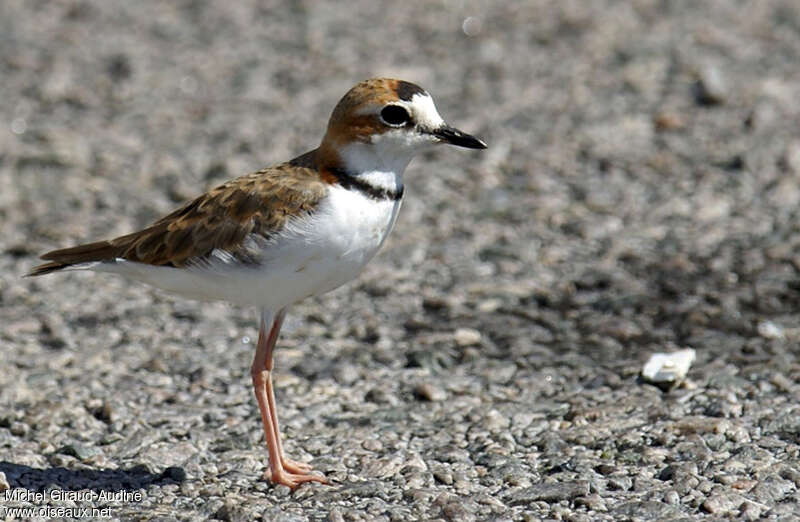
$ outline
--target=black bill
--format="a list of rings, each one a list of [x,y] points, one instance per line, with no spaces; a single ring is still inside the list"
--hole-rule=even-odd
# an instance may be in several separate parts
[[[475,137],[450,126],[445,125],[435,130],[431,133],[443,141],[443,142],[462,147],[474,149],[486,149],[487,145],[481,140]]]

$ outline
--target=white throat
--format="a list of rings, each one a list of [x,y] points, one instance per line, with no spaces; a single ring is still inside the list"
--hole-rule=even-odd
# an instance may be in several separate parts
[[[372,143],[356,143],[346,146],[340,151],[346,172],[375,187],[391,191],[397,191],[403,188],[402,175],[414,155],[412,151],[397,151],[395,147],[391,147],[379,140]]]

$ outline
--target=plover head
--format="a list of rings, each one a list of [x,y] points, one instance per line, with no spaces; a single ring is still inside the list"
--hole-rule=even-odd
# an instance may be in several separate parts
[[[444,143],[474,149],[483,149],[487,147],[484,142],[447,124],[439,114],[431,97],[424,89],[412,83],[395,79],[377,78],[361,82],[345,94],[332,113],[320,150],[332,163],[339,163],[358,170],[366,170],[378,168],[401,173],[415,154],[433,145]]]

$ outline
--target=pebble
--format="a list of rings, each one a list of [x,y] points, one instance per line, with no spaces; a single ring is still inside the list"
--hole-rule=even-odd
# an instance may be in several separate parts
[[[459,328],[453,334],[457,345],[463,347],[480,344],[482,337],[481,333],[477,330],[469,328]]]
[[[695,350],[691,349],[686,349],[668,353],[656,353],[650,356],[643,368],[641,374],[643,379],[648,382],[656,385],[666,390],[678,384],[684,380],[696,356]]]
[[[589,495],[576,498],[574,501],[577,506],[584,506],[593,511],[604,512],[608,510],[606,502],[599,494],[595,493]]]
[[[680,497],[675,490],[668,490],[664,495],[664,502],[671,505],[676,505],[680,504]]]
[[[379,452],[383,450],[383,445],[381,441],[377,439],[370,438],[365,440],[362,444],[363,448],[369,451],[375,452]]]
[[[536,501],[553,502],[557,502],[563,500],[569,500],[578,497],[584,497],[589,494],[589,485],[588,481],[576,481],[551,484],[539,484],[511,493],[506,501],[510,505],[526,505]]]
[[[417,384],[414,388],[414,394],[417,399],[433,402],[437,402],[445,400],[447,398],[447,394],[442,388],[426,382]]]
[[[758,482],[758,483],[752,491],[752,493],[759,502],[766,504],[771,504],[783,501],[788,496],[796,491],[796,487],[793,481],[783,479],[775,475],[769,475]]]
[[[462,521],[467,522],[477,520],[475,513],[469,511],[463,501],[456,501],[448,503],[442,507],[442,512],[446,519],[455,522],[460,522]]]
[[[730,86],[720,68],[716,65],[706,64],[699,69],[698,74],[698,81],[696,85],[696,98],[699,103],[705,105],[718,105],[726,102],[730,94]]]
[[[796,175],[800,175],[800,140],[796,139],[787,144],[784,154],[784,161],[787,167]]]
[[[102,451],[98,448],[76,443],[71,443],[61,448],[59,452],[66,455],[75,457],[80,460],[87,460],[102,453]]]
[[[742,506],[739,515],[740,519],[751,521],[762,520],[763,507],[753,502],[746,501]]]
[[[494,298],[496,299],[489,299],[483,300],[479,303],[477,307],[478,311],[486,314],[493,313],[500,309],[503,305],[503,300]]]
[[[10,424],[9,430],[12,435],[19,437],[23,437],[29,432],[29,428],[26,424],[21,422],[15,421]]]
[[[679,114],[675,112],[665,111],[661,111],[655,114],[653,120],[657,131],[670,131],[682,129],[686,126],[685,119]]]
[[[377,404],[398,404],[398,399],[394,394],[388,390],[382,387],[371,388],[365,395],[364,400]]]
[[[328,522],[346,522],[340,509],[334,507],[328,514],[328,519],[327,517]]]
[[[613,509],[613,512],[617,519],[648,520],[670,520],[679,517],[682,513],[677,509],[671,505],[656,501],[633,501],[624,503]]]
[[[780,339],[784,338],[785,334],[783,328],[771,321],[762,321],[758,323],[757,328],[758,334],[767,339]]]
[[[510,419],[499,411],[491,408],[486,414],[483,424],[486,429],[493,433],[497,433],[505,431],[510,427]]]
[[[228,522],[243,522],[248,520],[252,520],[251,516],[244,508],[241,503],[233,500],[226,500],[222,506],[216,511],[215,516],[217,519]]]
[[[441,483],[447,485],[453,485],[453,474],[446,470],[438,470],[433,472],[434,478]]]
[[[633,484],[633,480],[629,477],[610,477],[608,480],[608,485],[609,489],[616,490],[620,490],[625,491],[630,490]]]
[[[732,515],[738,512],[745,500],[740,494],[728,491],[713,494],[703,502],[702,507],[705,511],[713,515],[726,516]]]

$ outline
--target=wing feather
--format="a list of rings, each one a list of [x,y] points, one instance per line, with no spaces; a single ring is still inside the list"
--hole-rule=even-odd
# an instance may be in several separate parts
[[[40,257],[50,262],[35,267],[28,275],[41,275],[82,263],[111,262],[119,258],[147,264],[181,267],[207,259],[216,250],[224,251],[242,262],[254,262],[252,253],[247,251],[247,239],[252,233],[268,239],[281,231],[291,217],[312,212],[324,196],[327,187],[313,166],[313,151],[290,162],[249,174],[228,182],[187,203],[143,230],[116,238],[49,252]]]

